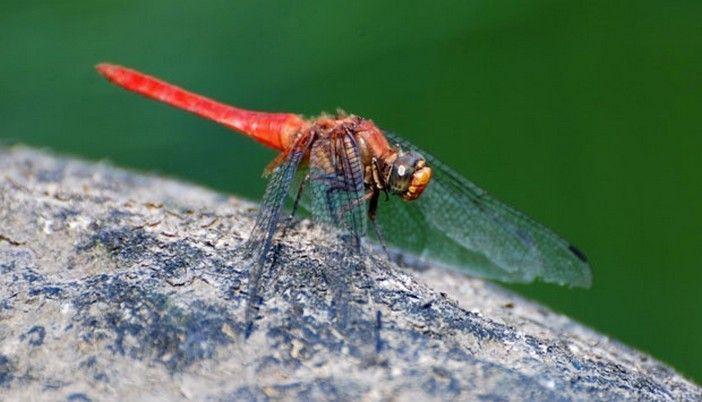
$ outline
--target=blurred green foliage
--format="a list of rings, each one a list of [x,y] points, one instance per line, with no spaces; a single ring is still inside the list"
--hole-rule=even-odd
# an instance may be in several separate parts
[[[700,295],[702,268],[702,1],[474,1],[397,3],[389,1],[328,2],[132,1],[5,2],[0,13],[0,141],[19,142],[178,177],[256,200],[265,184],[259,173],[274,153],[214,124],[127,93],[109,85],[92,70],[95,62],[112,61],[137,68],[213,97],[248,108],[316,114],[341,108],[370,118],[420,145],[504,200],[559,231],[589,254],[596,279],[592,290],[573,290],[540,284],[512,287],[624,342],[653,354],[695,379],[702,382],[702,306]]]

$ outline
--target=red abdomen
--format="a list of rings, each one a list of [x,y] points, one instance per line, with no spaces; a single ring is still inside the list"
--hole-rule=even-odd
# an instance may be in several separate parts
[[[95,68],[110,81],[124,88],[142,95],[188,111],[221,124],[244,134],[267,146],[280,151],[286,151],[292,144],[296,135],[306,124],[305,120],[299,115],[290,113],[273,113],[250,111],[223,104],[214,100],[185,90],[181,88],[135,70],[112,64],[102,63]]]

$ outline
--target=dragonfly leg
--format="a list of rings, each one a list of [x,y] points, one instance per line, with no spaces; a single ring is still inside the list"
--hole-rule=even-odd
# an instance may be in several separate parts
[[[301,182],[298,188],[298,189],[294,202],[291,212],[291,217],[294,217],[295,214],[299,205],[299,202],[306,185],[310,179],[310,175],[311,174],[307,173]]]
[[[371,192],[370,192],[368,212],[368,217],[372,224],[377,237],[380,244],[388,258],[391,259],[391,257],[386,246],[381,230],[376,219],[377,215],[378,202],[380,193],[376,188]]]
[[[288,224],[283,227],[281,237],[284,238],[288,229],[292,228],[294,225],[294,216],[297,210],[301,196],[307,183],[310,179],[310,175],[311,174],[307,173],[299,185],[298,189],[290,215],[290,220]]]
[[[353,190],[353,186],[345,181],[344,178],[335,173],[330,173],[328,174],[309,176],[309,180],[320,181],[326,182],[327,187],[325,192],[327,207],[331,216],[337,219],[341,218],[343,214],[351,210],[361,202],[367,200],[370,195],[367,195],[358,199],[350,201],[346,206],[336,211],[335,211],[333,195],[337,192],[349,192]]]
[[[370,191],[360,198],[358,198],[349,202],[341,208],[339,209],[338,214],[338,218],[341,219],[345,213],[349,212],[363,203],[370,200],[374,197],[374,192]]]

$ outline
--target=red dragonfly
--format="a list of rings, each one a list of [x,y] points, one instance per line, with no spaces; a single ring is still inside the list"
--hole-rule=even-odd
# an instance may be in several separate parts
[[[96,70],[116,85],[224,125],[280,152],[278,156],[269,166],[270,178],[249,243],[261,248],[257,255],[265,260],[280,223],[284,205],[299,169],[307,168],[296,195],[294,210],[300,200],[315,219],[342,229],[358,249],[369,223],[373,225],[377,237],[382,242],[381,232],[392,247],[425,261],[460,269],[476,276],[511,282],[529,282],[538,277],[547,282],[587,287],[591,284],[592,274],[586,257],[581,251],[544,226],[489,196],[486,192],[416,146],[378,128],[371,120],[345,113],[306,119],[297,114],[257,112],[226,105],[134,70],[113,64],[99,64]],[[378,212],[381,197],[383,209]]]

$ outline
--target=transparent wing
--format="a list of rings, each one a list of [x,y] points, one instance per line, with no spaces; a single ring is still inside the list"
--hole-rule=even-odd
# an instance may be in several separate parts
[[[274,169],[270,176],[251,234],[245,245],[247,251],[253,252],[259,257],[265,257],[271,245],[272,239],[280,223],[280,216],[285,204],[286,198],[290,190],[291,185],[294,181],[297,170],[305,154],[305,150],[306,144],[301,144],[300,148],[294,148],[286,157],[279,166]]]
[[[349,234],[353,244],[357,249],[360,244],[360,238],[366,233],[367,223],[364,193],[363,168],[360,161],[359,152],[352,135],[345,135],[330,139],[320,139],[314,142],[310,154],[307,197],[303,197],[302,204],[312,215],[315,220],[320,221],[342,230]]]
[[[489,196],[486,192],[422,150],[391,134],[386,134],[389,140],[404,150],[416,151],[424,156],[433,173],[432,181],[417,200],[409,202],[393,197],[378,206],[378,221],[387,243],[411,253],[422,259],[437,262],[466,271],[472,275],[509,282],[532,282],[536,277],[548,282],[589,288],[592,278],[590,267],[584,254],[552,231],[523,214]]]
[[[270,175],[269,181],[265,191],[255,223],[250,236],[244,246],[244,250],[250,259],[247,290],[248,294],[245,313],[246,327],[246,336],[249,336],[253,328],[253,323],[259,299],[261,280],[265,272],[267,257],[273,243],[273,238],[280,225],[280,219],[290,187],[294,181],[296,173],[302,161],[309,146],[309,140],[301,139]]]

